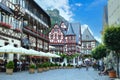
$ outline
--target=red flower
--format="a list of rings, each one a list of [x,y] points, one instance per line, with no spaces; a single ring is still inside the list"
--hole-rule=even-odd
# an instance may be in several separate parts
[[[0,25],[3,27],[7,28],[11,28],[12,26],[11,25],[4,22],[0,22]]]
[[[16,33],[17,32],[21,32],[21,29],[17,28],[15,28]]]
[[[31,28],[29,27],[25,27],[26,29],[31,30]]]

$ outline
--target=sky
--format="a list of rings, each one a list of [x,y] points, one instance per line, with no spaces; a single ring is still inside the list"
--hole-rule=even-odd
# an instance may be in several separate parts
[[[78,22],[80,23],[82,27],[84,27],[88,26],[91,31],[93,35],[97,40],[101,42],[101,33],[100,33],[102,30],[102,25],[103,11],[104,5],[108,4],[107,3],[107,0],[35,0],[44,10],[51,9],[51,10],[56,8],[57,9],[60,11],[60,15],[66,19],[67,21],[72,22]]]

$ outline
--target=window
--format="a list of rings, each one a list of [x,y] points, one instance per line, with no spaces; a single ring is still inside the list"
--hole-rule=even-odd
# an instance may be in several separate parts
[[[72,46],[72,50],[76,49],[74,48],[76,47]]]
[[[53,29],[56,31],[54,32],[58,32],[58,29],[57,28]]]
[[[18,45],[16,44],[14,44],[14,47],[18,47]]]
[[[60,36],[59,34],[58,39],[61,39],[61,35]]]
[[[83,48],[87,48],[85,47],[87,46],[84,42],[83,47]]]
[[[25,1],[23,0],[23,3],[22,5],[25,9]]]
[[[18,4],[19,4],[20,1],[19,0],[15,0],[15,3]]]
[[[57,34],[55,34],[55,38],[57,38]]]
[[[53,39],[53,35],[51,35],[51,39]]]

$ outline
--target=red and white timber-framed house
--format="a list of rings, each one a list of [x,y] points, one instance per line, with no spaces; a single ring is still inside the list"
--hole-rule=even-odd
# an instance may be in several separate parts
[[[3,2],[0,2],[0,4],[5,6],[6,7],[1,7],[0,5],[0,16],[2,17],[1,20],[2,25],[0,27],[0,37],[1,43],[0,41],[0,46],[4,46],[6,43],[6,41],[9,45],[12,42],[16,47],[21,46],[25,47],[23,48],[31,49],[29,48],[34,49],[40,51],[48,52],[49,50],[49,41],[48,34],[46,32],[49,27],[50,29],[51,24],[49,15],[33,0],[3,0]],[[7,9],[4,9],[5,8]]]
[[[64,34],[61,29],[56,23],[53,29],[52,27],[52,29],[50,33],[49,32],[50,45],[55,47],[56,49],[54,50],[58,50],[54,52],[57,52],[58,51],[62,53],[64,52],[65,38]]]
[[[56,23],[49,34],[50,45],[55,47],[55,48],[50,50],[50,52],[63,53],[64,53],[65,39],[65,34],[63,32],[61,27],[57,24]],[[58,58],[57,60],[59,60]],[[53,58],[53,60],[54,60],[54,59]]]
[[[80,47],[77,47],[81,45],[80,44],[81,40],[80,42],[81,33],[80,28],[80,24],[76,23],[72,24],[70,22],[69,26],[66,26],[63,21],[60,25],[60,26],[56,24],[52,29],[50,33],[49,32],[50,45],[55,47],[57,51],[55,52],[63,53],[64,54],[71,55],[76,53],[80,53]],[[73,28],[74,25],[74,30]]]

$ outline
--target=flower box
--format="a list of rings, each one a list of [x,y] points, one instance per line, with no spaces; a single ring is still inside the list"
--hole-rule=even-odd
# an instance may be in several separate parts
[[[12,26],[4,22],[0,22],[0,26],[4,27],[5,28],[9,28],[9,30]]]
[[[15,31],[18,32],[22,32],[21,29],[17,28],[15,28]]]

